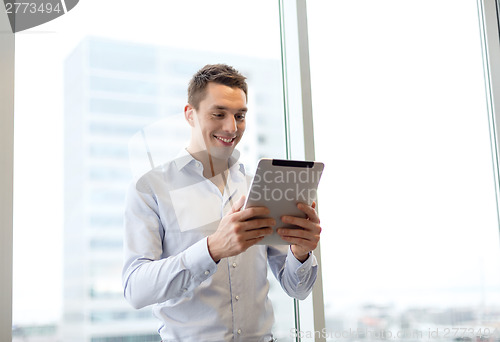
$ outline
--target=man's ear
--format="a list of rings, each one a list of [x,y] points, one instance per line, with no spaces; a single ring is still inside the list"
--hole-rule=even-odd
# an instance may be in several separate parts
[[[184,113],[186,121],[188,122],[191,127],[194,127],[195,123],[194,122],[195,118],[194,117],[195,113],[195,109],[189,104],[187,104],[184,109]]]

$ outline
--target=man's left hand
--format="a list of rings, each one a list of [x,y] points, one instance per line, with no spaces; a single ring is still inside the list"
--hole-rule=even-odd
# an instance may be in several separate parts
[[[281,218],[284,223],[294,225],[301,228],[279,228],[277,231],[281,238],[291,244],[291,249],[294,255],[299,261],[303,262],[309,257],[309,252],[315,249],[319,243],[321,230],[320,221],[318,216],[315,210],[316,204],[314,201],[311,206],[304,203],[298,203],[297,205],[298,209],[302,211],[306,214],[306,218],[302,218],[291,216],[284,216]]]

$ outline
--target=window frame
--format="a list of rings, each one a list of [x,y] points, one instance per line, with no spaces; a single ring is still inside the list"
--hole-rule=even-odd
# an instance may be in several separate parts
[[[0,109],[0,144],[1,148],[0,159],[0,201],[0,276],[1,280],[0,285],[0,341],[12,341],[12,285],[13,263],[13,171],[14,117],[14,81],[15,37],[12,31],[6,11],[1,11],[0,18],[0,66]]]
[[[283,81],[283,91],[285,120],[286,154],[288,159],[315,160],[314,136],[312,102],[307,21],[307,5],[306,0],[279,0],[280,6],[280,17]],[[325,327],[325,321],[323,291],[321,261],[321,245],[320,242],[314,252],[318,265],[318,272],[316,282],[313,288],[312,297],[313,322],[315,331],[323,331]],[[295,319],[295,331],[301,331],[300,323],[301,317],[299,300],[294,299]],[[325,341],[324,337],[318,336],[315,341]],[[302,340],[298,334],[294,337],[296,342]]]

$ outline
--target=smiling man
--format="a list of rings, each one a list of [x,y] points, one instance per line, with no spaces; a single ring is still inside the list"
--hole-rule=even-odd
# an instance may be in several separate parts
[[[245,130],[248,92],[245,77],[228,65],[206,65],[193,76],[188,89],[188,104],[184,107],[185,119],[191,127],[190,144],[173,160],[152,170],[138,180],[129,190],[125,218],[125,262],[123,272],[124,295],[135,308],[153,305],[153,313],[161,323],[159,332],[163,341],[272,341],[273,311],[268,295],[267,263],[287,295],[303,300],[309,294],[316,278],[317,266],[312,250],[318,245],[321,228],[313,205],[301,203],[297,207],[307,214],[307,218],[284,216],[283,222],[297,225],[303,229],[278,229],[278,233],[291,246],[267,246],[256,244],[272,232],[275,221],[266,217],[270,211],[264,207],[242,209],[249,182],[243,166],[238,160],[236,148]]]

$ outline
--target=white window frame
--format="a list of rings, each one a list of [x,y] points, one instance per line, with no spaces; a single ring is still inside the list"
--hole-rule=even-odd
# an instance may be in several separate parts
[[[306,0],[280,0],[280,18],[282,54],[284,105],[286,136],[286,150],[288,159],[294,159],[315,160],[314,136],[309,55]],[[324,331],[325,323],[320,243],[314,252],[318,262],[318,276],[312,292],[312,302],[314,331]],[[299,309],[299,301],[295,299],[295,331],[301,331],[300,324],[301,315]],[[326,341],[325,337],[316,335],[316,341]],[[300,342],[300,336],[295,336],[296,342]],[[318,202],[318,213],[320,204]]]
[[[11,29],[6,11],[0,9],[0,133],[0,144],[1,148],[0,155],[0,280],[0,341],[12,341],[12,282],[13,260],[13,155],[14,133],[14,65],[15,37]]]

